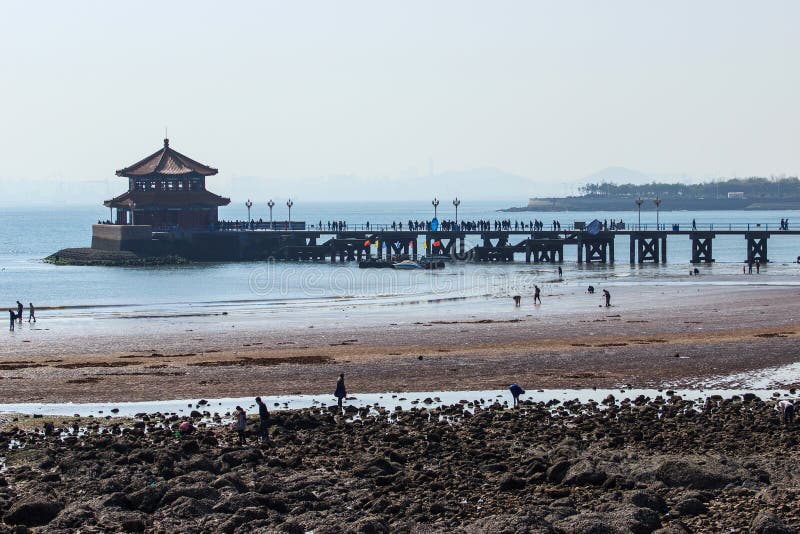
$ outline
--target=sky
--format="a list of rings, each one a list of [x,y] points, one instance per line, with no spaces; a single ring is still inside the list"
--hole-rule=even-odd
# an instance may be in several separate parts
[[[221,171],[208,188],[236,200],[249,194],[315,200],[396,196],[411,199],[450,194],[526,200],[530,196],[573,193],[586,177],[606,167],[625,167],[652,176],[675,176],[691,182],[725,176],[800,174],[800,41],[795,37],[800,5],[795,1],[512,1],[310,1],[166,2],[0,1],[0,202],[99,201],[122,192],[127,185],[113,173],[160,148],[167,127],[172,147]],[[485,179],[460,181],[478,174]]]

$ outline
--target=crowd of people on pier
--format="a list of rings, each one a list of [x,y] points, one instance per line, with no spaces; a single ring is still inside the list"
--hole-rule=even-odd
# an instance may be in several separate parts
[[[18,300],[16,303],[16,308],[9,308],[10,322],[10,331],[15,331],[15,322],[22,323],[24,312],[24,305]],[[33,304],[29,302],[28,310],[29,314],[28,318],[28,322],[36,322],[35,312],[35,308]]]

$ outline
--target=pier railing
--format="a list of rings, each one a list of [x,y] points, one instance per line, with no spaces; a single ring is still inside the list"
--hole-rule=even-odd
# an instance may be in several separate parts
[[[307,224],[303,222],[265,222],[225,221],[213,229],[221,231],[311,231],[327,232],[358,231],[372,232],[397,231],[428,232],[432,231],[428,223],[417,227],[409,228],[407,224],[373,224],[369,223],[332,225]],[[777,223],[714,223],[682,223],[665,223],[619,224],[604,226],[603,231],[729,231],[775,231],[790,230],[788,224],[784,225]],[[472,225],[465,227],[438,227],[436,232],[472,232],[493,231],[532,232],[529,224],[512,225],[504,227],[496,227],[491,223],[487,229]],[[560,231],[564,232],[585,231],[585,226],[581,225],[577,228],[572,224],[561,224],[556,228],[551,223],[535,231]]]

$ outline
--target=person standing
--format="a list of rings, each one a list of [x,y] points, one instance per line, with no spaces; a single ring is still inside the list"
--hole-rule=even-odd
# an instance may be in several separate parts
[[[563,271],[561,266],[558,266],[558,275],[559,279],[563,278]]]
[[[259,410],[259,424],[260,436],[263,443],[267,442],[268,438],[269,418],[269,412],[267,407],[260,397],[256,397],[255,400],[258,406]]]
[[[756,261],[755,263],[756,269],[756,274],[760,274],[760,261]]]
[[[605,302],[605,307],[610,307],[610,295],[609,291],[605,290],[602,291]]]
[[[15,327],[15,323],[16,315],[13,309],[9,309],[10,319],[10,331],[14,331]]]
[[[28,322],[30,323],[31,321],[36,322],[35,311],[34,305],[31,303],[29,303],[29,318]]]
[[[341,373],[337,381],[336,388],[334,394],[338,401],[338,407],[342,409],[343,403],[343,399],[347,396],[346,389],[344,379],[344,375],[345,374]]]
[[[238,435],[240,445],[244,445],[246,442],[245,434],[246,428],[246,413],[242,407],[236,405],[236,418],[235,429]]]
[[[524,389],[515,383],[510,385],[509,389],[512,395],[513,401],[513,408],[518,408],[520,395],[525,393]]]
[[[541,304],[540,291],[540,287],[539,289],[538,285],[534,285],[534,304]]]
[[[20,301],[17,301],[17,318],[19,323],[21,324],[22,322],[23,311],[24,307]]]
[[[791,424],[793,420],[794,410],[794,403],[789,400],[781,400],[776,406],[775,408],[782,416],[783,421],[785,425]]]

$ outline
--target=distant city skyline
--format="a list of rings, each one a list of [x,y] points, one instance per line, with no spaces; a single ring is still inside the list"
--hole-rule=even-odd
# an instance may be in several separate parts
[[[592,2],[587,0],[565,3],[512,1],[501,4],[466,1],[379,3],[363,1],[278,3],[248,1],[227,5],[207,1],[127,4],[80,1],[8,2],[0,26],[0,86],[0,203],[35,201],[91,202],[125,188],[113,173],[158,149],[167,127],[175,148],[221,170],[212,188],[236,201],[244,191],[317,200],[344,198],[423,198],[433,194],[512,199],[573,193],[592,174],[616,165],[655,177],[665,176],[697,181],[720,177],[800,175],[800,100],[800,48],[794,35],[800,4],[789,1],[754,3],[731,1],[648,3],[630,1]]]

